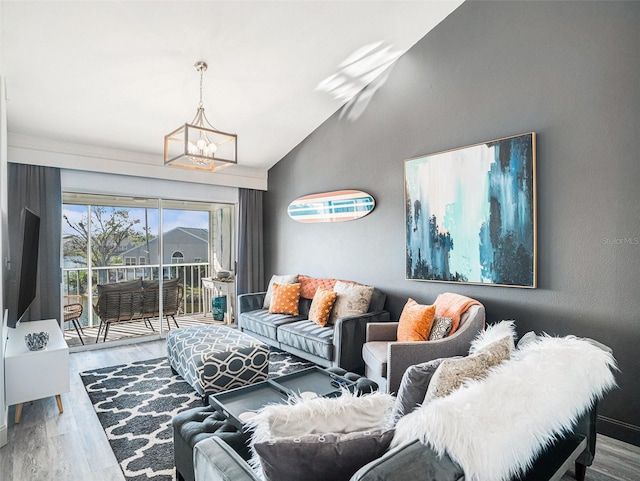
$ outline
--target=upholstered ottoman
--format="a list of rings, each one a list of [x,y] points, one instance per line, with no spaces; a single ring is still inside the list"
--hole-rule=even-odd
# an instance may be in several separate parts
[[[192,386],[202,397],[206,405],[208,395],[265,380],[268,374],[269,349],[267,345],[231,327],[210,325],[201,325],[175,329],[168,332],[167,337],[168,360],[173,370]]]
[[[246,432],[241,431],[226,420],[226,416],[210,407],[199,407],[184,411],[175,416],[172,422],[173,427],[174,455],[177,481],[194,481],[193,448],[199,441],[215,435],[225,442],[244,459],[247,460],[251,457],[248,445],[250,435]]]

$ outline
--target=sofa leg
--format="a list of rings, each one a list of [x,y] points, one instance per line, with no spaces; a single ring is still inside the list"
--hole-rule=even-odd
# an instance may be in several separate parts
[[[587,466],[576,462],[575,465],[575,474],[576,480],[580,481],[584,481],[585,479]]]

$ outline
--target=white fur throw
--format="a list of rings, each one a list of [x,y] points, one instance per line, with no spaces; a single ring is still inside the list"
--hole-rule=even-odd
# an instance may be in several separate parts
[[[543,336],[512,353],[512,359],[495,367],[483,381],[470,381],[448,396],[431,401],[402,418],[398,423],[392,447],[419,439],[441,455],[446,453],[464,469],[466,479],[476,481],[502,481],[526,470],[540,451],[560,434],[571,429],[579,416],[608,390],[616,385],[612,371],[616,369],[616,362],[612,355],[589,342],[572,336],[561,338]]]
[[[507,336],[511,338],[511,345],[512,351],[515,346],[515,340],[517,336],[516,331],[515,321],[511,320],[502,320],[504,321],[486,326],[486,330],[481,331],[471,343],[470,347],[469,354],[474,354],[482,349]]]

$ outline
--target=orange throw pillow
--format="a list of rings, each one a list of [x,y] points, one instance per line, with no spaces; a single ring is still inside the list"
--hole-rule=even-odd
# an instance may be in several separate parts
[[[273,293],[269,309],[269,313],[294,315],[295,316],[299,315],[300,283],[290,284],[281,284],[273,283]]]
[[[419,304],[414,300],[409,298],[403,309],[399,322],[397,334],[397,340],[400,342],[423,341],[427,341],[433,324],[436,309],[435,305],[423,305]]]
[[[309,319],[322,327],[325,327],[328,321],[331,311],[336,300],[337,294],[336,292],[326,290],[321,287],[318,287],[311,303],[309,314]]]

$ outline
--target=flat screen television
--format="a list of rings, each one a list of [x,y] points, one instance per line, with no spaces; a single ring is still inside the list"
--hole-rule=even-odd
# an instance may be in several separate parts
[[[19,260],[17,285],[18,285],[16,319],[14,326],[21,321],[36,297],[40,226],[40,217],[29,209],[25,207],[22,212],[21,221],[22,230],[20,239],[22,242]]]

